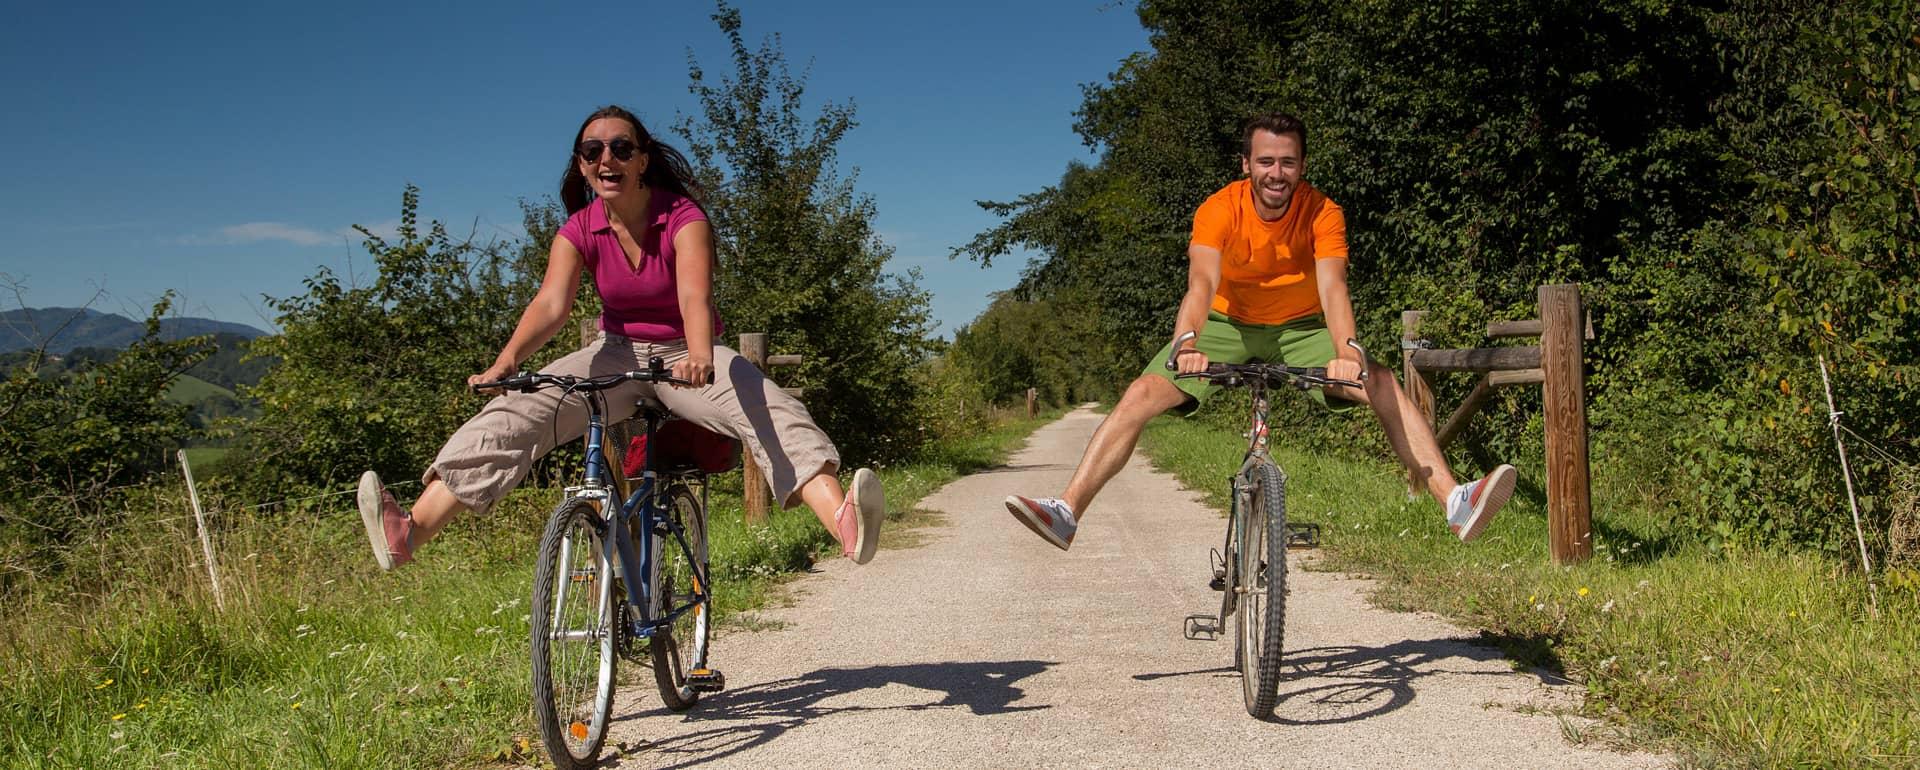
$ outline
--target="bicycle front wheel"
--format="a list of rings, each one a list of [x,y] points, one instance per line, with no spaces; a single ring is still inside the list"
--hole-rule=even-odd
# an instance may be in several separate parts
[[[1257,719],[1269,719],[1276,704],[1284,639],[1287,530],[1285,512],[1285,476],[1272,463],[1260,462],[1251,469],[1247,480],[1249,505],[1242,511],[1239,562],[1234,589],[1238,595],[1238,665],[1242,674],[1244,700],[1248,713]]]
[[[706,668],[711,624],[711,586],[706,582],[708,558],[707,517],[698,497],[686,486],[677,483],[667,490],[663,512],[670,524],[663,533],[657,529],[651,541],[654,551],[653,600],[652,617],[659,618],[676,611],[680,613],[671,623],[658,629],[651,638],[652,663],[663,702],[670,710],[680,711],[694,706],[701,693],[689,682],[688,673]]]
[[[613,593],[614,576],[603,547],[606,526],[597,509],[585,500],[570,497],[553,512],[540,542],[530,613],[533,707],[542,739],[555,765],[566,770],[592,767],[606,737],[614,686],[615,648]]]

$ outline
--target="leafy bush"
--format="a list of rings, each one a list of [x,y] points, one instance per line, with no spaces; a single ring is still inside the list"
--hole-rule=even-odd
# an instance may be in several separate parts
[[[392,479],[414,478],[457,426],[476,411],[480,402],[467,388],[466,377],[485,368],[496,357],[537,286],[547,252],[537,240],[486,243],[455,242],[438,221],[422,230],[417,219],[419,190],[409,185],[403,195],[398,240],[393,242],[360,228],[378,272],[369,285],[345,284],[327,268],[307,280],[305,295],[270,300],[282,332],[254,341],[251,354],[281,359],[247,394],[259,400],[264,411],[243,440],[250,460],[244,482],[263,497],[288,485],[343,484],[369,467]],[[526,224],[531,235],[550,223],[551,213],[529,205]]]
[[[36,355],[10,371],[0,386],[0,540],[37,544],[62,544],[116,508],[110,490],[137,483],[170,466],[174,453],[193,433],[186,406],[170,402],[164,397],[171,382],[210,354],[210,336],[162,340],[159,323],[171,306],[171,293],[158,300],[146,321],[144,335],[110,359],[86,363],[53,377],[42,372],[43,358]]]

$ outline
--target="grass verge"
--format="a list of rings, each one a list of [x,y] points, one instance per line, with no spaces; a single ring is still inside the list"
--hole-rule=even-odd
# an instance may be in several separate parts
[[[1875,612],[1855,571],[1821,557],[1732,547],[1716,551],[1668,528],[1656,513],[1595,505],[1595,558],[1582,565],[1558,568],[1549,563],[1543,500],[1524,470],[1520,493],[1478,541],[1462,545],[1446,531],[1438,505],[1426,498],[1408,502],[1397,465],[1356,463],[1277,448],[1274,457],[1289,476],[1289,518],[1323,525],[1323,569],[1367,573],[1383,579],[1375,601],[1390,608],[1432,610],[1480,633],[1521,662],[1560,671],[1585,685],[1592,715],[1623,721],[1645,747],[1674,752],[1683,764],[1707,766],[1914,766],[1920,763],[1920,691],[1911,686],[1920,662],[1920,596],[1909,587],[1882,587]],[[1141,446],[1155,463],[1226,510],[1226,478],[1237,468],[1246,443],[1237,434],[1165,417],[1150,424]]]
[[[410,567],[388,575],[374,569],[350,497],[331,498],[312,510],[291,514],[222,516],[216,545],[226,606],[216,608],[189,512],[178,490],[159,488],[138,493],[118,527],[70,549],[62,575],[15,581],[0,641],[8,665],[0,673],[0,768],[164,767],[438,767],[543,760],[529,712],[527,609],[535,543],[557,491],[521,489],[485,517],[461,517]],[[741,524],[738,476],[715,478],[711,527],[721,650],[739,612],[765,602],[773,586],[832,551],[831,538],[804,508],[774,513],[767,528]],[[880,469],[892,519],[903,515],[923,496],[959,475],[997,464],[1046,418],[996,420],[991,429],[937,446],[916,462]],[[629,686],[652,688],[650,675],[625,667]],[[210,509],[245,510],[209,500]]]

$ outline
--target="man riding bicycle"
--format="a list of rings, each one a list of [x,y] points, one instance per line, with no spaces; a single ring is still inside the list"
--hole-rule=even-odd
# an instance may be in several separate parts
[[[1364,382],[1364,390],[1339,385],[1309,392],[1317,401],[1339,411],[1360,402],[1371,406],[1401,460],[1443,505],[1449,527],[1463,542],[1475,538],[1510,497],[1516,480],[1513,466],[1502,464],[1485,477],[1464,485],[1456,482],[1427,421],[1383,364],[1366,359],[1359,347],[1333,344],[1356,338],[1347,280],[1348,249],[1341,207],[1303,180],[1307,131],[1303,122],[1289,114],[1269,113],[1249,118],[1243,129],[1243,178],[1214,193],[1196,210],[1189,248],[1188,288],[1177,313],[1174,339],[1199,332],[1176,352],[1169,343],[1154,356],[1094,434],[1064,494],[1058,498],[1007,497],[1006,506],[1015,517],[1054,546],[1066,551],[1095,495],[1126,463],[1146,422],[1172,408],[1189,414],[1220,388],[1200,379],[1178,379],[1162,363],[1173,355],[1182,374],[1204,372],[1209,362],[1243,363],[1252,359],[1298,366],[1326,366],[1328,378]]]

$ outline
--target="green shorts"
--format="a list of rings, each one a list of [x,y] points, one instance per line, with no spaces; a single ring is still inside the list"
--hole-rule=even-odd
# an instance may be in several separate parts
[[[1212,362],[1227,363],[1265,362],[1304,367],[1323,367],[1335,357],[1335,350],[1322,315],[1313,315],[1276,325],[1253,324],[1235,321],[1216,311],[1209,311],[1208,318],[1195,342],[1196,348]],[[1158,351],[1141,373],[1166,378],[1193,399],[1179,408],[1189,414],[1221,389],[1202,378],[1174,379],[1175,372],[1165,369],[1165,362],[1171,350],[1171,341]],[[1359,403],[1336,397],[1331,399],[1319,388],[1309,388],[1307,393],[1313,400],[1334,411],[1346,411]]]

